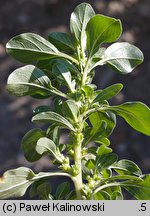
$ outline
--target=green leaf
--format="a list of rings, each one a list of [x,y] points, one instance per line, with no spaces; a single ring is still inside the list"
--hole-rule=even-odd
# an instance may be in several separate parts
[[[112,149],[103,145],[101,145],[97,150],[97,154],[98,156],[110,153],[112,152]]]
[[[100,48],[96,49],[95,53],[89,58],[89,61],[88,66],[90,70],[88,71],[91,71],[97,66],[105,64],[101,61],[104,55],[106,48],[102,47],[98,47]]]
[[[58,176],[65,176],[69,177],[71,176],[67,173],[59,172],[50,172],[44,173],[46,172],[41,172],[38,174],[34,174],[32,170],[28,168],[24,167],[20,167],[20,168],[10,170],[4,173],[4,174],[0,179],[0,199],[5,199],[15,197],[19,197],[24,195],[27,189],[30,185],[36,181],[40,181],[39,180],[47,177]]]
[[[53,59],[49,60],[51,59],[42,60],[38,61],[37,65],[36,66],[41,69],[44,70],[48,77],[51,79],[52,75],[53,75],[51,71],[52,71],[52,67],[56,64],[60,64],[65,65],[65,66],[71,74],[73,76],[77,78],[77,74],[79,76],[81,76],[81,74],[77,68],[76,66],[66,59],[60,58],[56,58],[58,59]],[[53,78],[54,80],[54,75]]]
[[[140,49],[135,46],[125,42],[118,43],[120,42],[113,44],[107,48],[103,57],[102,60],[97,63],[97,65],[102,63],[102,62],[106,63],[114,70],[123,74],[129,73],[138,65],[142,63],[144,58],[143,54],[140,50]]]
[[[102,135],[106,132],[105,131],[107,125],[105,121],[100,121],[98,122],[96,123],[98,124],[94,124],[93,127],[88,129],[85,133],[85,140],[84,138],[83,144],[84,146],[90,142],[93,141],[97,140],[99,137],[104,136]]]
[[[51,42],[54,46],[58,48],[58,50],[67,52],[68,53],[74,51],[74,47],[73,45],[71,36],[69,34],[62,32],[53,32],[49,34],[48,37],[49,42]]]
[[[107,179],[111,177],[112,176],[112,172],[111,169],[107,168],[109,169],[104,169],[101,173],[101,174],[104,179]]]
[[[32,118],[32,121],[36,123],[51,123],[49,122],[56,123],[58,125],[62,126],[69,129],[73,131],[75,131],[74,127],[70,124],[70,122],[60,115],[54,112],[48,111],[50,112],[43,112],[36,115]]]
[[[45,132],[40,129],[33,129],[31,130],[27,133],[25,135],[22,140],[21,146],[25,157],[29,162],[33,162],[38,160],[42,157],[41,156],[36,150],[37,141],[41,138],[45,136]]]
[[[51,110],[49,106],[43,105],[36,107],[33,111],[34,116],[35,115],[42,112],[50,111]]]
[[[41,184],[37,187],[37,191],[41,200],[52,200],[53,198],[51,194],[51,186],[48,182],[44,182],[46,183]]]
[[[128,160],[125,159],[121,160],[115,163],[110,167],[116,170],[115,171],[121,175],[132,175],[141,176],[142,174],[142,173],[139,167],[133,162],[129,160]]]
[[[104,100],[108,100],[115,96],[120,92],[123,87],[123,85],[119,83],[115,84],[114,84],[110,86],[99,92],[98,93],[96,97],[93,102],[98,102],[100,103],[104,101]]]
[[[122,186],[137,199],[140,200],[150,200],[150,176],[149,174],[142,176],[142,181],[141,179],[134,181],[128,181],[121,183]]]
[[[102,112],[104,113],[100,112],[93,112],[95,113],[91,114],[89,118],[91,123],[93,126],[97,124],[101,124],[101,121],[105,121],[107,123],[105,131],[103,134],[103,137],[108,137],[113,131],[116,125],[116,116],[111,112],[104,112],[106,113]],[[96,139],[97,141],[99,140],[97,139]]]
[[[107,192],[103,191],[100,191],[98,192],[93,195],[93,199],[96,200],[110,200],[110,196]]]
[[[36,146],[36,150],[38,154],[42,155],[47,153],[54,156],[54,158],[55,158],[60,162],[62,162],[64,157],[60,154],[60,153],[54,142],[46,137],[43,137],[39,139]]]
[[[123,200],[123,196],[121,192],[117,191],[114,191],[111,196],[111,200]]]
[[[122,191],[120,186],[115,186],[111,187],[108,187],[103,190],[108,193],[110,197],[110,199],[111,199],[114,193],[118,193],[122,194]]]
[[[64,117],[65,115],[67,119],[67,117],[70,119],[74,120],[76,123],[78,119],[77,120],[78,114],[78,107],[76,103],[74,103],[76,102],[72,100],[69,100],[65,101],[62,105],[62,110]]]
[[[54,124],[52,125],[48,128],[46,133],[47,137],[48,137],[57,145],[55,146],[59,146],[60,142],[59,144],[60,136],[60,130],[59,126],[58,126]]]
[[[61,62],[62,63],[58,63],[53,66],[52,71],[53,75],[61,82],[69,87],[69,88],[73,93],[75,86],[74,82],[72,82],[71,78],[72,80],[71,74],[66,66],[66,65]]]
[[[59,56],[59,52],[55,46],[40,36],[36,34],[32,33],[24,33],[14,37],[7,43],[6,48],[8,53],[18,60],[24,63],[31,63],[34,61],[39,61],[37,60],[52,58],[57,57]]]
[[[93,170],[95,169],[95,160],[93,159],[89,159],[86,164],[85,164],[88,169]]]
[[[140,102],[129,102],[122,104],[123,105],[108,107],[105,109],[110,110],[115,113],[115,114],[120,116],[125,119],[128,124],[136,130],[140,132],[149,136],[150,136],[150,111],[149,107],[148,107],[144,104]]]
[[[42,179],[35,181],[33,183],[30,189],[29,193],[31,198],[32,198],[38,195],[40,199],[45,200],[52,200],[53,198],[51,194],[51,185],[49,182],[48,183],[46,178],[42,178]]]
[[[18,96],[23,96],[30,95],[34,96],[35,95],[39,95],[41,98],[50,97],[53,92],[51,89],[51,83],[49,79],[45,74],[44,72],[32,65],[29,65],[25,66],[15,70],[13,73],[11,73],[8,79],[7,86],[7,90],[12,94]]]
[[[70,28],[73,35],[77,43],[77,44],[81,46],[81,50],[84,51],[86,46],[86,33],[85,31],[87,24],[91,17],[95,15],[95,13],[93,9],[90,4],[85,3],[81,3],[83,4],[78,5],[75,9],[71,15],[70,24]]]
[[[102,144],[100,145],[109,146],[110,144],[110,140],[105,137],[98,137],[98,139],[95,139],[95,142]]]
[[[70,184],[68,182],[64,182],[62,183],[57,187],[56,194],[55,195],[57,200],[60,200],[65,198],[66,196],[70,191]]]
[[[90,85],[84,85],[86,86],[82,86],[82,90],[88,99],[90,99],[92,96],[93,98],[94,90]]]
[[[40,60],[56,58],[60,57],[62,58],[66,58],[71,60],[78,64],[78,63],[75,59],[70,56],[60,52],[59,51],[54,45],[40,36],[36,34],[32,33],[24,33],[14,37],[7,43],[6,48],[8,53],[16,59],[22,62],[23,63],[31,63],[36,62]]]
[[[67,195],[66,195],[65,199],[66,197],[66,200],[76,200],[76,194],[75,190],[73,190]]]
[[[88,149],[88,154],[86,154],[82,160],[82,166],[83,178],[86,179],[87,175],[91,175],[91,174],[93,175],[95,169],[91,169],[91,167],[95,167],[94,163],[95,165],[94,159],[95,161],[95,154],[96,150],[94,149],[93,151],[93,148],[97,148],[96,147],[92,147]],[[88,165],[89,167],[89,168],[87,167]]]
[[[54,101],[54,108],[55,112],[56,112],[61,115],[63,115],[62,110],[62,103],[63,103],[62,99],[59,98],[61,97],[56,97]]]
[[[25,193],[27,189],[33,182],[34,181],[32,181],[35,176],[35,175],[31,169],[23,167],[21,167],[19,168],[7,171],[4,174],[0,180],[0,199],[5,199],[10,198],[23,196]]]
[[[46,178],[42,178],[42,179],[35,181],[33,183],[29,191],[29,194],[31,198],[36,197],[34,196],[38,195],[38,193],[37,189],[39,186],[39,185],[47,182],[47,179]]]
[[[101,171],[108,168],[114,163],[117,161],[118,157],[117,155],[113,153],[108,153],[110,154],[105,154],[98,156],[97,155],[96,164],[96,169],[100,171]]]
[[[64,65],[64,68],[65,66],[68,70],[68,72],[69,70],[72,76],[77,76],[77,75],[81,76],[81,74],[77,67],[66,59],[57,59],[54,61],[57,65],[59,63],[63,65]]]
[[[92,56],[99,45],[105,42],[113,42],[117,40],[120,36],[122,31],[122,28],[120,20],[102,15],[95,15],[95,16],[91,18],[87,25],[86,31],[87,33],[87,43],[88,51],[90,54],[90,56]]]

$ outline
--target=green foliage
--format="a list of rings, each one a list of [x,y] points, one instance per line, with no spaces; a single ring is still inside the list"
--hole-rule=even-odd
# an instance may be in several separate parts
[[[123,87],[123,85],[121,84],[113,84],[115,85],[111,85],[111,86],[106,88],[103,90],[98,92],[96,97],[93,102],[97,102],[102,103],[103,101],[111,99],[113,97],[119,93]]]
[[[16,59],[24,63],[30,64],[15,70],[8,78],[7,89],[12,95],[19,96],[30,96],[38,99],[51,98],[51,106],[43,106],[36,107],[33,111],[32,121],[35,123],[46,123],[48,128],[44,131],[37,128],[30,131],[22,138],[22,148],[25,158],[30,162],[35,162],[45,155],[50,159],[50,166],[52,162],[56,168],[56,172],[42,172],[36,175],[31,169],[23,167],[5,172],[0,181],[0,198],[4,199],[23,196],[30,185],[32,185],[30,192],[31,197],[38,195],[40,199],[69,199],[120,200],[124,199],[123,188],[133,195],[137,199],[150,199],[150,178],[149,174],[143,175],[141,170],[134,162],[125,159],[119,160],[117,155],[113,151],[111,147],[109,137],[112,133],[116,125],[116,116],[119,115],[134,129],[146,135],[150,135],[150,109],[144,104],[140,102],[129,102],[115,106],[109,105],[109,100],[118,94],[121,90],[123,85],[119,83],[111,85],[104,89],[96,90],[96,86],[92,82],[94,75],[95,67],[106,64],[111,67],[114,71],[124,74],[130,73],[136,66],[142,63],[144,57],[141,51],[136,47],[128,43],[121,42],[115,42],[119,38],[122,32],[122,26],[120,20],[102,15],[96,15],[90,4],[82,3],[76,7],[71,15],[70,24],[71,34],[60,32],[53,32],[49,34],[47,40],[33,33],[26,33],[16,36],[9,41],[6,46],[7,52]],[[74,185],[73,191],[68,181],[60,183],[54,193],[51,187],[49,178],[54,176],[64,176],[70,178]],[[62,143],[61,135],[63,128],[67,129],[67,133],[68,139]],[[116,43],[109,45],[107,49],[103,47],[103,43],[112,43]]]
[[[44,123],[48,123],[50,122],[55,123],[63,127],[68,128],[73,131],[75,131],[75,130],[68,120],[66,119],[62,116],[54,112],[48,111],[49,112],[44,112],[36,114],[32,119],[33,122],[37,123],[41,122]]]
[[[140,132],[150,136],[150,120],[149,122],[150,116],[150,109],[144,104],[140,102],[128,102],[121,105],[112,107],[109,107],[108,110],[110,110],[116,114],[117,115],[119,115],[125,119],[127,123],[135,129],[135,130],[140,131]]]
[[[96,15],[92,17],[88,23],[86,28],[87,36],[87,49],[91,56],[98,47],[100,45],[105,42],[113,42],[117,40],[119,38],[122,31],[121,23],[120,20],[119,20],[102,15]]]
[[[53,32],[49,34],[48,37],[49,42],[51,42],[55,47],[56,45],[58,49],[63,52],[65,51],[66,52],[70,52],[70,53],[74,51],[74,48],[71,36],[69,34],[61,32]]]
[[[36,150],[37,141],[41,138],[45,136],[46,134],[45,132],[40,129],[36,128],[38,129],[33,129],[31,130],[27,133],[26,134],[23,138],[22,141],[22,150],[26,159],[30,162],[33,162],[38,160],[42,157],[41,156]]]
[[[143,59],[143,55],[141,51],[136,47],[128,43],[124,43],[126,42],[122,43],[115,43],[108,47],[105,52],[104,57],[102,61],[106,63],[115,70],[121,73],[125,74],[131,72],[138,64],[142,63]]]

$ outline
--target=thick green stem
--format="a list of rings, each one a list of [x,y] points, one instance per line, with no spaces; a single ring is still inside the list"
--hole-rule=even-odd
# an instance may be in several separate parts
[[[74,166],[75,175],[73,179],[74,181],[75,190],[76,190],[77,199],[80,200],[82,199],[82,189],[83,185],[82,178],[82,170],[81,161],[82,155],[81,150],[82,150],[81,146],[82,142],[82,133],[78,133],[75,135],[74,152],[74,160],[75,168]]]

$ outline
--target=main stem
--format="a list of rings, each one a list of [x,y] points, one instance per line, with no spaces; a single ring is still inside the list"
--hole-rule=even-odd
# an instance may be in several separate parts
[[[83,128],[83,124],[82,119],[83,121],[83,115],[81,118],[81,116],[77,119],[79,120],[77,128],[78,128],[77,132],[74,135],[74,162],[77,172],[77,173],[73,179],[76,192],[77,199],[80,200],[82,199],[83,179],[82,181],[82,148],[83,134],[82,132]],[[88,63],[86,63],[86,65],[83,71],[83,73],[81,83],[81,87],[85,85],[88,72],[87,70],[88,68]],[[85,56],[85,55],[83,55],[82,57],[84,60]],[[81,53],[83,54],[83,50]]]
[[[75,169],[77,173],[76,176],[73,177],[74,181],[75,190],[76,190],[77,199],[80,200],[82,199],[82,189],[83,185],[82,178],[82,167],[81,162],[82,156],[81,149],[82,151],[81,144],[82,146],[82,141],[81,136],[82,138],[82,133],[76,133],[75,137],[74,150],[74,159]]]

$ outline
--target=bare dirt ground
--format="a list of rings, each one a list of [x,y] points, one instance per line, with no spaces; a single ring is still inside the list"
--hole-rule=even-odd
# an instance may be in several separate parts
[[[1,174],[8,169],[20,166],[26,166],[31,167],[36,171],[47,169],[49,165],[47,159],[43,159],[39,162],[32,165],[25,160],[20,148],[21,139],[28,130],[35,127],[30,120],[32,116],[32,109],[42,103],[42,104],[49,103],[49,101],[40,101],[28,97],[24,98],[18,98],[10,96],[6,90],[6,83],[9,74],[21,64],[16,61],[6,54],[5,49],[5,45],[10,38],[18,34],[25,32],[32,32],[37,33],[46,38],[49,31],[69,31],[68,27],[70,14],[75,6],[83,1],[76,0],[12,0],[1,0],[0,15],[0,174]],[[113,73],[107,68],[98,69],[97,72],[95,81],[99,88],[103,88],[116,82],[120,82],[124,84],[124,90],[111,102],[114,104],[118,104],[127,101],[141,101],[150,106],[150,24],[150,0],[145,0],[97,0],[93,1],[89,1],[98,13],[100,13],[122,19],[123,29],[124,32],[120,40],[123,41],[127,41],[137,46],[143,51],[145,58],[145,62],[130,74],[125,76]],[[119,118],[118,123],[113,135],[111,137],[111,146],[113,147],[114,151],[118,153],[120,158],[127,158],[133,160],[140,166],[144,173],[150,172],[150,138],[139,133],[130,128],[123,120]]]

